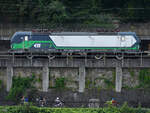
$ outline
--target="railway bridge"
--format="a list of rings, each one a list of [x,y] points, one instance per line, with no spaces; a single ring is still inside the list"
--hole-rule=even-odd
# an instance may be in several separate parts
[[[9,38],[5,38],[1,37],[0,44],[1,42],[0,61],[0,67],[2,68],[6,68],[7,81],[6,90],[9,91],[12,86],[12,78],[14,74],[14,68],[31,68],[29,67],[36,68],[42,68],[42,89],[45,93],[46,92],[48,91],[49,83],[49,71],[53,68],[58,68],[62,67],[69,68],[74,68],[78,69],[78,91],[80,92],[84,92],[85,88],[85,84],[86,70],[88,68],[96,68],[100,69],[107,68],[111,68],[115,69],[115,91],[117,92],[121,92],[122,84],[122,76],[123,78],[122,70],[126,68],[149,68],[150,66],[150,53],[148,50],[149,46],[150,38],[144,37],[140,38],[144,41],[141,43],[145,46],[143,48],[147,50],[148,51],[128,52],[116,52],[118,51],[110,52],[97,52],[97,54],[89,54],[89,55],[85,53],[83,54],[69,54],[65,52],[64,53],[60,53],[56,51],[50,52],[43,51],[42,53],[40,52],[29,52],[31,51],[20,53],[14,52],[9,50]]]

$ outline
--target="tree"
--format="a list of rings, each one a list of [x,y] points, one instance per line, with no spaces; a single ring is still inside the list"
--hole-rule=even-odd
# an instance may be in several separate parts
[[[39,22],[45,24],[50,23],[54,23],[58,24],[62,23],[67,16],[66,10],[64,4],[59,1],[55,0],[57,1],[53,1],[46,5],[45,3],[45,5],[39,0],[40,2],[39,8],[40,10],[38,18],[38,21],[41,21]]]

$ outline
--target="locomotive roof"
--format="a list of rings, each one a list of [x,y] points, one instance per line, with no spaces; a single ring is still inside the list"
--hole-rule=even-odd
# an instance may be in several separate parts
[[[30,31],[18,31],[20,32],[16,32],[15,35],[31,35],[32,32]]]
[[[17,32],[13,35],[73,35],[71,36],[76,35],[136,35],[135,32],[50,32],[52,33],[46,32],[39,32],[25,31],[20,31],[18,32]]]

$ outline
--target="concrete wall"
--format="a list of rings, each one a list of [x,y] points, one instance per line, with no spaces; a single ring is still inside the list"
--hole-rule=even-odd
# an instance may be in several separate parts
[[[111,89],[115,90],[116,71],[115,68],[85,68],[85,89]],[[72,90],[77,91],[79,87],[79,72],[78,68],[61,68],[55,67],[57,68],[49,68],[49,87],[55,87],[55,82],[56,78],[59,78],[64,77],[65,79],[65,84],[66,88],[68,88]],[[122,87],[125,88],[134,88],[139,85],[139,81],[138,78],[140,70],[145,68],[123,68],[122,71]],[[13,68],[13,76],[20,76],[24,77],[34,75],[36,76],[36,81],[35,85],[37,89],[42,90],[42,68],[37,68],[39,67],[33,68],[34,67],[27,68],[27,67],[25,68]],[[0,71],[0,81],[1,79],[4,87],[5,85],[5,88],[7,83],[6,68],[1,68]]]
[[[58,78],[62,77],[66,78],[65,83],[66,87],[77,90],[78,88],[78,81],[79,77],[78,73],[79,75],[78,68],[50,68],[50,87],[54,87],[55,85],[55,79]]]
[[[140,68],[127,68],[123,69],[123,78],[122,85],[123,83],[123,88],[127,88],[128,87],[133,88],[139,85],[139,82],[138,77],[140,72]]]
[[[0,79],[2,81],[2,85],[3,85],[2,87],[6,87],[6,84],[7,84],[7,77],[6,77],[6,68],[0,68]],[[1,87],[1,86],[0,86]]]
[[[122,60],[118,60],[114,58],[110,59],[106,58],[104,63],[104,60],[89,59],[88,58],[86,63],[84,59],[72,59],[72,60],[64,58],[65,59],[59,59],[55,58],[50,61],[48,59],[34,59],[33,57],[32,63],[30,59],[15,58],[13,63],[13,59],[5,60],[0,59],[0,66],[4,68],[4,70],[6,66],[7,70],[6,75],[4,78],[7,77],[7,90],[8,92],[12,84],[11,82],[12,80],[12,76],[31,76],[33,73],[36,77],[37,81],[35,85],[39,90],[48,91],[49,86],[50,87],[55,87],[55,82],[56,78],[59,78],[64,77],[65,79],[65,83],[66,87],[71,89],[74,90],[79,90],[79,92],[84,92],[85,88],[89,89],[96,88],[110,89],[114,89],[118,92],[121,92],[122,85],[124,87],[134,87],[138,85],[138,80],[139,70],[142,68],[150,68],[150,58],[148,57],[147,57],[142,59],[140,58],[132,59],[126,58]],[[3,70],[2,71],[2,73],[6,73]],[[133,70],[131,69],[129,68],[133,68]]]
[[[86,63],[84,59],[74,59],[70,61],[68,61],[70,63],[67,63],[67,60],[65,58],[63,59],[55,59],[51,60],[51,62],[48,61],[48,59],[37,59],[39,60],[33,59],[32,62],[31,64],[31,60],[27,59],[15,59],[15,61],[13,65],[13,67],[40,67],[42,68],[43,66],[54,67],[68,67],[77,68],[83,65],[85,65],[85,67],[90,68],[115,68],[118,62],[120,62],[123,68],[136,68],[140,67],[147,68],[145,67],[149,68],[150,66],[150,57],[145,58],[141,59],[139,56],[139,58],[119,60],[115,59],[117,58],[107,59],[107,57],[105,61],[101,60],[92,59],[88,59]],[[10,62],[11,61],[7,60],[0,59],[0,67],[7,67],[7,64],[8,66]]]
[[[114,84],[115,80],[115,72],[114,68],[87,68],[86,71],[87,75],[86,73],[86,88],[90,89],[93,88],[102,88],[106,89],[107,88],[112,88],[110,87],[105,83],[107,80],[113,82]]]
[[[25,68],[21,68],[17,67],[19,68],[14,68],[13,76],[14,74],[14,76],[18,76],[25,77],[35,75],[36,81],[34,85],[36,85],[34,86],[40,90],[42,90],[42,68],[37,68],[39,67],[35,68],[29,67]]]

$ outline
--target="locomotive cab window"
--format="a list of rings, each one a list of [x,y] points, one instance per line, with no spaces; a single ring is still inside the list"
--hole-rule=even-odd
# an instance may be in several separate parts
[[[18,35],[14,36],[14,37],[11,41],[11,43],[21,43],[23,40],[23,36],[21,35]]]

